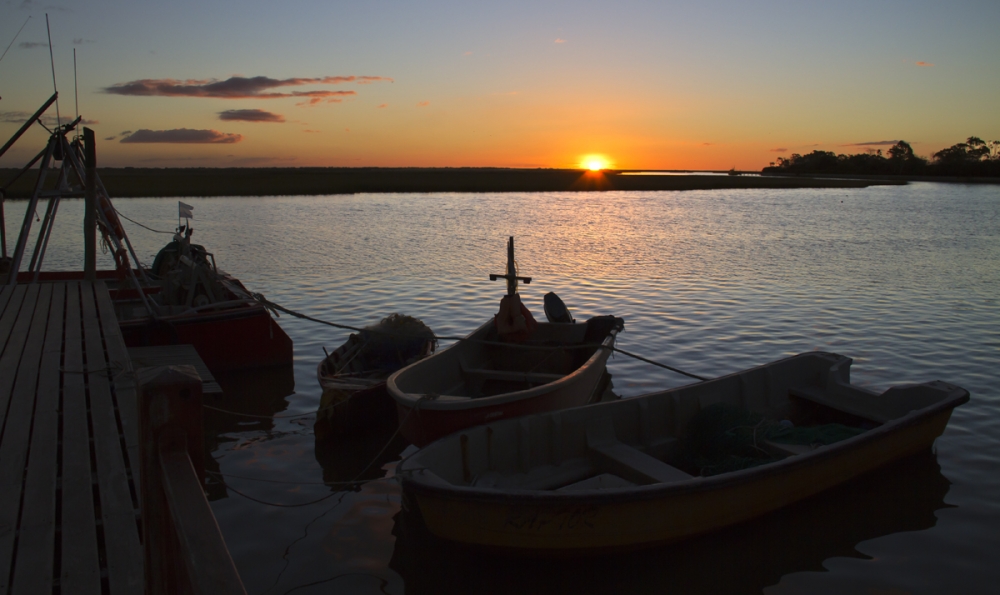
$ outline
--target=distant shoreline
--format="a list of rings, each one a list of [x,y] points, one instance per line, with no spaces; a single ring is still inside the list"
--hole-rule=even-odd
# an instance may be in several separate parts
[[[281,196],[368,193],[424,193],[459,192],[480,193],[588,191],[626,191],[812,188],[861,188],[873,185],[897,185],[907,183],[903,180],[731,175],[622,175],[618,172],[596,172],[560,169],[446,168],[98,168],[99,176],[112,197],[144,198],[151,197]],[[22,177],[7,192],[7,199],[30,198],[36,177],[33,172]],[[5,184],[18,170],[4,168],[0,173],[0,183]]]

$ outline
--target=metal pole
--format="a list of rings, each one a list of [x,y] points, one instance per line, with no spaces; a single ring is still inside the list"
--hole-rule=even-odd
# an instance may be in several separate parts
[[[17,275],[25,250],[32,224],[32,220],[44,182],[51,157],[53,152],[56,135],[52,135],[46,149],[46,153],[40,165],[38,177],[34,192],[26,210],[20,233],[16,244],[7,283],[9,287],[17,284]]]
[[[83,132],[85,160],[86,167],[85,186],[84,242],[85,246],[84,281],[96,281],[96,211],[97,207],[96,186],[96,148],[94,132],[91,128],[84,127]]]

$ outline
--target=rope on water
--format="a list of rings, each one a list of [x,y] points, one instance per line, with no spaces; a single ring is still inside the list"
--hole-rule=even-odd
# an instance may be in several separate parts
[[[703,377],[660,363],[656,362],[635,354],[623,350],[613,346],[609,346],[611,350],[653,365],[693,378],[702,381],[710,380],[707,378]]]

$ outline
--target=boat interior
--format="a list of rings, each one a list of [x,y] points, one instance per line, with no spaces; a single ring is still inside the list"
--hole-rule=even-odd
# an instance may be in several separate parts
[[[411,368],[401,371],[394,382],[402,392],[414,394],[436,394],[438,399],[462,399],[486,397],[527,390],[560,380],[585,364],[600,348],[601,343],[616,329],[614,317],[606,316],[593,318],[584,323],[540,323],[530,339],[522,343],[502,343],[492,321],[482,326],[467,339],[426,359],[417,370]]]
[[[813,352],[712,380],[634,398],[509,420],[472,428],[438,441],[412,456],[405,467],[427,470],[430,482],[504,490],[547,490],[560,492],[618,488],[681,482],[700,476],[735,470],[698,468],[699,459],[690,455],[692,442],[718,439],[698,428],[706,413],[741,411],[753,416],[721,431],[723,438],[742,435],[747,438],[740,456],[753,458],[750,467],[808,453],[830,441],[824,437],[831,427],[840,432],[835,441],[858,435],[917,410],[951,399],[957,404],[964,390],[942,382],[894,387],[881,394],[849,384],[850,359],[836,354]],[[788,441],[763,431],[768,425],[784,435],[804,430],[809,440]]]

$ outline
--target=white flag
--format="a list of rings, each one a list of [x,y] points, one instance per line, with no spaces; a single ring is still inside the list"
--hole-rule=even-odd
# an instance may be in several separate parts
[[[193,206],[187,204],[182,202],[178,201],[179,213],[179,218],[193,219]]]

